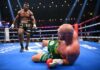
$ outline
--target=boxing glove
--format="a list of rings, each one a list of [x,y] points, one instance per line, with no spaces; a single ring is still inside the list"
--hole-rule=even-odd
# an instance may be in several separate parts
[[[10,28],[14,28],[14,24],[12,24]]]
[[[50,63],[54,62],[53,61],[53,59],[49,58],[46,62],[47,65],[50,69]]]
[[[33,25],[34,30],[35,29],[37,29],[37,27],[35,23]]]
[[[62,65],[63,64],[63,60],[61,59],[50,59],[52,58],[48,59],[46,63],[47,63],[48,67],[49,68],[56,67],[58,65]]]

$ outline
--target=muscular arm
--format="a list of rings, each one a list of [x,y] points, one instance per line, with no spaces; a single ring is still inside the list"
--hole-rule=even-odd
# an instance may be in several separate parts
[[[36,22],[36,21],[33,15],[31,17],[33,24],[37,23]]]
[[[78,37],[76,33],[77,32],[74,32],[73,37],[73,41],[71,45],[66,46],[62,46],[58,48],[58,52],[63,55],[67,55],[66,56],[78,53],[80,53],[80,49],[79,44]]]
[[[35,23],[36,25],[36,21],[35,18],[32,12],[30,10],[30,15],[32,20],[33,26],[34,24],[36,28],[36,26]]]
[[[79,54],[80,52],[80,48],[79,44],[78,37],[77,33],[74,31],[73,40],[73,42],[71,46],[69,47],[71,48],[67,48],[68,52],[72,54],[77,54],[75,53]]]
[[[80,49],[78,40],[75,40],[72,45],[66,48],[66,54],[68,55],[79,54],[80,53]]]
[[[71,45],[67,46],[65,52],[66,50],[66,54],[70,55],[71,54],[75,54],[80,53],[80,49],[79,44],[77,33],[74,31],[73,37],[73,41]]]
[[[72,45],[66,48],[65,52],[63,53],[62,53],[65,57],[67,59],[63,59],[65,65],[66,64],[73,64],[76,60],[78,57],[80,53],[80,49],[78,40],[74,41]]]

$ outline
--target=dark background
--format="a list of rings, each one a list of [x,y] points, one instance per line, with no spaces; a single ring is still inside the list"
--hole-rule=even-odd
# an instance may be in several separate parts
[[[78,18],[80,13],[82,9],[82,7],[84,3],[86,0],[77,0],[77,3],[74,8],[70,16],[68,17],[67,17],[72,7],[76,0],[4,0],[0,0],[0,20],[3,21],[9,22],[12,23],[13,19],[11,13],[11,11],[9,7],[8,1],[9,1],[11,6],[13,16],[14,18],[17,14],[18,10],[20,10],[20,9],[23,5],[26,1],[27,2],[30,4],[30,9],[34,14],[35,17],[37,21],[37,25],[40,26],[45,26],[49,25],[51,26],[58,25],[56,26],[63,24],[61,23],[65,22],[65,19],[67,19],[67,22],[71,24],[73,24],[77,22],[79,23],[94,17],[97,16],[99,16],[100,14],[100,0],[87,0],[87,1],[85,5],[85,7],[83,11],[82,16],[81,16],[79,20]],[[99,20],[94,21],[97,22],[99,22]],[[19,1],[19,3],[17,2]],[[21,7],[20,6],[21,4]]]

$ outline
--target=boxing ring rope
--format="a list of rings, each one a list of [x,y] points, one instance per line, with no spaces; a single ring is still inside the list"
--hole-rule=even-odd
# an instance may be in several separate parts
[[[96,24],[89,25],[84,27],[80,27],[79,29],[84,29],[95,26],[100,25],[100,23],[96,23]]]
[[[94,17],[90,19],[80,23],[79,26],[83,26],[82,25],[95,20],[100,18],[100,16],[95,16],[97,17]]]
[[[100,25],[100,23],[96,23],[96,24],[89,25],[84,27],[80,27],[79,30],[90,28],[96,26]],[[97,31],[93,31],[81,32],[81,34],[88,33],[100,33],[100,30],[95,30]]]
[[[78,26],[79,28],[78,27],[79,34],[78,32],[80,39],[84,39],[97,40],[97,38],[100,43],[100,28],[99,30],[97,29],[94,30],[93,28],[97,26],[100,26],[100,22],[96,23],[93,23],[96,19],[100,19],[100,16],[97,16],[93,18],[85,21],[79,24]],[[92,35],[95,34],[98,33],[98,35]],[[92,23],[92,24],[88,24],[88,23]],[[92,29],[91,30],[91,28],[92,28]],[[89,29],[89,30],[88,31],[88,29]]]
[[[44,26],[42,27],[38,27],[38,30],[34,31],[32,28],[32,34],[30,39],[32,40],[30,41],[39,40],[37,41],[44,39],[57,39],[57,30],[59,26]],[[77,23],[73,25],[74,27],[74,28],[78,34],[80,39],[87,38],[91,38],[92,39],[93,38],[100,39],[100,37],[98,36],[87,36],[82,34],[87,34],[90,33],[88,34],[93,33],[100,33],[100,30],[92,31],[83,31],[81,30],[89,28],[100,25],[100,23],[96,23],[91,25],[83,26],[84,25],[90,22],[94,21],[99,18],[100,18],[100,16],[97,16],[93,18],[85,21],[79,24],[77,24]],[[0,42],[5,41],[19,41],[18,38],[18,33],[17,32],[18,28],[11,29],[9,28],[4,28],[6,29],[0,28]],[[26,37],[26,35],[23,36]],[[9,39],[6,39],[7,37]],[[6,35],[6,38],[5,37]]]
[[[59,26],[55,26],[49,27],[51,26],[48,27],[48,25],[46,29],[46,27],[42,28],[44,27],[39,27],[38,26],[39,30],[34,31],[32,28],[32,34],[31,37],[32,35],[31,39],[30,37],[31,41],[35,39],[40,39],[38,40],[45,39],[57,39],[57,27]],[[10,37],[8,38],[11,38],[7,41],[18,41],[18,35],[17,31],[18,29],[17,28],[11,29],[7,28],[9,29],[9,33]],[[4,35],[4,36],[0,36],[0,38],[5,36],[4,32],[6,30],[2,29],[4,30],[1,29],[0,31],[2,31],[0,33],[3,33]],[[52,28],[56,28],[56,31],[55,29],[51,30],[47,30],[47,28]],[[6,41],[4,37],[3,39],[0,39],[0,41]],[[46,33],[49,32],[50,33],[51,31],[51,34]],[[26,37],[26,35],[23,36]],[[40,28],[41,28],[42,29],[40,29]],[[44,29],[46,30],[43,30]],[[25,37],[25,39],[26,39],[26,38]]]

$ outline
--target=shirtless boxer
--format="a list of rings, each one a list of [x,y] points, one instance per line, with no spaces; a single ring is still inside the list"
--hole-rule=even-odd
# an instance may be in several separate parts
[[[26,3],[23,5],[23,9],[19,10],[17,15],[12,25],[10,26],[13,28],[16,21],[16,20],[20,20],[19,25],[18,33],[19,37],[20,46],[21,46],[20,52],[23,52],[24,48],[23,43],[24,38],[23,37],[24,31],[26,33],[27,37],[25,49],[28,50],[28,47],[30,39],[30,32],[32,27],[36,28],[36,22],[34,17],[32,11],[29,10],[29,5],[30,4]]]
[[[72,64],[75,62],[78,57],[80,53],[80,50],[78,38],[77,34],[73,28],[70,24],[65,24],[61,25],[58,29],[58,40],[48,40],[50,41],[46,40],[43,40],[43,46],[47,46],[48,48],[48,53],[42,54],[44,53],[39,53],[37,54],[32,56],[32,60],[35,62],[47,62],[48,66],[50,67],[55,66],[59,64],[63,65],[63,64],[67,65]]]

